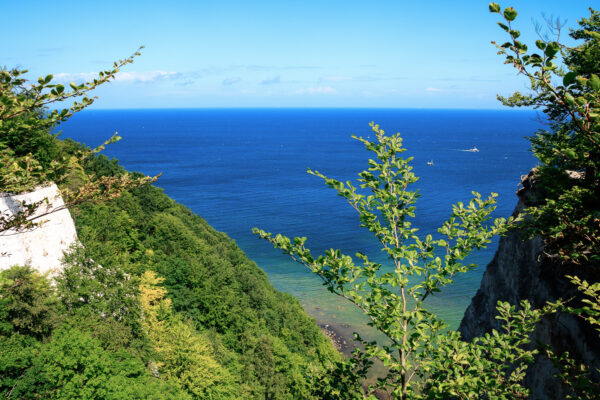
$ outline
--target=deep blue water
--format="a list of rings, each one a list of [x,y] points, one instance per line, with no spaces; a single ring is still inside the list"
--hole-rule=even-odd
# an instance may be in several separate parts
[[[339,248],[351,254],[361,251],[381,259],[381,253],[369,233],[359,228],[355,213],[334,191],[325,187],[319,178],[306,174],[307,166],[341,180],[355,179],[356,173],[366,168],[368,154],[360,143],[350,138],[351,134],[374,137],[367,123],[373,120],[389,133],[401,132],[407,149],[405,155],[414,157],[414,172],[422,178],[414,185],[421,193],[414,223],[424,233],[432,233],[448,217],[452,204],[458,201],[468,202],[472,189],[488,195],[491,191],[499,193],[497,216],[509,216],[516,203],[515,191],[522,175],[527,173],[536,163],[524,138],[540,127],[537,114],[527,111],[414,110],[374,109],[200,109],[196,110],[146,110],[84,111],[61,126],[63,138],[69,137],[92,146],[97,145],[117,131],[124,139],[108,147],[104,153],[118,159],[126,168],[152,175],[164,173],[157,183],[170,196],[202,216],[216,229],[227,233],[266,272],[274,286],[297,297],[308,312],[320,322],[334,324],[348,331],[361,330],[364,322],[359,313],[322,287],[318,278],[250,234],[252,226],[292,236],[308,236],[307,245],[316,253],[328,248]],[[431,300],[430,305],[455,328],[478,286],[485,266],[491,259],[496,247],[494,242],[488,249],[479,252],[468,259],[483,266],[458,279],[456,283]],[[478,153],[461,151],[475,146],[479,149]],[[435,161],[433,166],[426,165],[429,160]]]

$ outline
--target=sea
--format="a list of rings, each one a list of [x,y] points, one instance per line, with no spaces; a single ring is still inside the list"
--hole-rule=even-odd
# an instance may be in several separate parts
[[[156,183],[170,196],[203,217],[216,229],[229,235],[266,274],[276,289],[292,294],[319,324],[332,326],[343,338],[358,332],[365,338],[376,338],[377,334],[366,326],[367,318],[347,301],[327,291],[317,276],[251,233],[253,227],[287,235],[307,237],[307,245],[315,256],[332,247],[353,256],[358,250],[384,265],[389,264],[373,236],[360,225],[356,212],[319,178],[306,173],[307,167],[339,180],[356,182],[357,173],[367,168],[367,160],[373,157],[353,135],[375,140],[369,124],[372,120],[388,133],[400,132],[407,150],[402,156],[413,158],[411,164],[420,180],[411,187],[420,194],[413,223],[420,233],[436,235],[437,229],[449,217],[452,203],[469,201],[474,190],[487,197],[492,191],[499,194],[494,218],[510,216],[517,202],[516,191],[522,175],[526,174],[537,164],[526,138],[545,125],[540,115],[530,110],[357,109],[285,109],[160,109],[138,110],[84,110],[60,126],[60,138],[72,138],[94,148],[117,131],[122,140],[107,147],[104,153],[119,160],[125,168],[149,175],[163,174]],[[480,265],[476,269],[456,278],[455,283],[429,299],[427,306],[445,320],[451,328],[457,328],[465,310],[478,289],[482,275],[497,247],[497,238],[486,248],[472,254],[466,262]]]

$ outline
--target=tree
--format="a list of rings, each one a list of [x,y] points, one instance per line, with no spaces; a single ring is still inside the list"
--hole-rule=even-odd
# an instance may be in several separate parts
[[[28,399],[111,399],[115,400],[144,399],[191,399],[186,393],[175,386],[157,379],[150,374],[143,362],[133,357],[124,350],[114,352],[103,349],[100,342],[89,333],[72,327],[58,329],[47,343],[39,345],[31,364],[15,382],[6,394],[6,398]]]
[[[600,370],[596,370],[596,379],[592,379],[592,372],[589,366],[576,362],[567,351],[562,354],[558,354],[548,345],[543,345],[542,349],[547,357],[551,360],[558,372],[555,376],[557,377],[571,389],[571,393],[566,397],[570,399],[592,400],[600,398],[600,382],[597,378]],[[581,301],[578,307],[574,307],[571,301],[560,300],[550,305],[551,312],[562,312],[571,314],[581,318],[591,325],[600,337],[600,282],[590,283],[577,277],[571,276],[567,276],[578,289],[580,293]]]
[[[183,321],[180,316],[172,314],[170,299],[165,298],[167,292],[163,287],[159,286],[164,280],[151,271],[147,271],[141,276],[140,289],[140,300],[143,313],[142,323],[148,337],[155,351],[156,359],[150,362],[154,369],[157,376],[161,376],[184,390],[196,399],[235,399],[240,397],[240,388],[228,371],[220,365],[212,356],[209,341],[197,333],[193,327]]]
[[[588,275],[593,280],[591,284],[576,276],[565,276],[578,288],[579,294],[568,300],[560,300],[547,306],[547,312],[561,312],[579,316],[598,331],[600,311],[600,285],[597,281],[597,269],[600,260],[600,13],[590,8],[590,17],[578,20],[579,27],[570,31],[569,37],[581,42],[572,48],[560,43],[561,22],[550,22],[553,37],[541,37],[535,42],[538,53],[531,53],[526,45],[518,40],[520,32],[512,27],[518,12],[511,7],[502,10],[497,3],[489,3],[490,12],[502,15],[504,21],[497,23],[509,36],[509,40],[501,45],[494,42],[500,55],[505,56],[505,63],[511,65],[529,80],[531,93],[527,94],[516,92],[508,98],[499,96],[501,102],[508,107],[530,107],[541,109],[548,121],[548,128],[538,130],[530,139],[534,153],[541,163],[534,175],[533,199],[528,200],[522,227],[531,235],[540,235],[544,240],[544,251],[549,259]],[[569,398],[591,399],[598,398],[600,386],[597,375],[594,379],[589,367],[580,363],[567,353],[557,354],[547,343],[540,348],[560,372],[556,376],[572,390]]]
[[[102,326],[111,326],[112,333],[107,332],[112,343],[126,343],[134,337],[143,337],[140,320],[141,314],[138,285],[139,279],[126,273],[117,264],[100,265],[91,258],[86,249],[77,242],[66,252],[62,262],[63,268],[54,278],[59,301],[64,315],[78,318],[76,325],[80,327],[84,325],[86,320],[92,323],[98,333],[102,333]]]
[[[303,264],[320,277],[329,290],[352,302],[371,318],[371,324],[388,337],[390,344],[361,342],[365,352],[357,351],[354,356],[364,361],[364,357],[378,357],[390,370],[380,383],[389,385],[395,398],[528,398],[528,391],[520,385],[528,363],[538,351],[528,347],[529,337],[541,315],[561,310],[583,316],[588,322],[597,323],[598,287],[572,278],[589,297],[582,309],[560,303],[548,305],[544,310],[532,310],[528,302],[522,302],[519,308],[503,303],[498,304],[499,317],[504,323],[502,332],[494,331],[470,343],[463,343],[456,332],[443,332],[443,323],[423,307],[425,298],[451,282],[454,274],[471,268],[460,264],[463,255],[485,243],[491,233],[502,233],[506,226],[503,222],[495,224],[489,232],[481,228],[493,204],[493,199],[483,200],[477,195],[466,208],[460,204],[453,208],[453,216],[437,231],[445,235],[445,239],[419,238],[407,219],[414,211],[413,203],[417,195],[405,188],[416,179],[411,173],[406,160],[397,159],[395,154],[405,151],[398,146],[399,136],[387,137],[374,125],[378,143],[359,138],[377,157],[378,161],[369,160],[369,170],[359,173],[361,188],[371,190],[371,195],[359,194],[350,182],[343,183],[312,171],[345,198],[360,215],[361,224],[372,232],[387,253],[393,271],[370,261],[364,253],[355,255],[364,265],[356,265],[352,258],[332,249],[316,259],[305,246],[306,238],[289,238],[255,229],[255,233]],[[536,173],[536,198],[531,202],[521,223],[531,235],[540,235],[545,239],[547,255],[575,264],[600,262],[600,131],[600,83],[598,58],[600,54],[600,14],[592,9],[590,18],[579,21],[580,27],[569,35],[585,43],[569,49],[557,40],[540,39],[535,43],[541,54],[529,54],[526,45],[518,40],[520,33],[511,25],[518,13],[510,6],[502,12],[504,20],[498,25],[511,36],[509,41],[496,47],[506,60],[530,80],[532,93],[524,95],[517,92],[508,98],[498,97],[507,106],[530,106],[542,109],[549,119],[549,128],[539,131],[530,139],[534,153],[543,163]],[[593,398],[597,385],[589,381],[589,370],[566,356],[558,357],[548,348],[542,348],[560,368],[562,378],[583,398]],[[352,360],[336,368],[337,383],[326,380],[317,381],[319,386],[336,390],[340,382],[356,383],[347,375],[365,374],[364,364]],[[444,261],[433,251],[436,246],[446,251]],[[501,13],[499,4],[491,3],[489,7],[492,13]],[[563,66],[556,65],[558,55],[563,55]],[[414,274],[425,276],[421,281],[415,281]],[[553,27],[560,33],[560,24]]]
[[[509,97],[498,96],[501,102],[510,107],[530,107],[541,109],[548,120],[548,128],[538,130],[530,139],[533,152],[542,164],[536,172],[536,199],[527,209],[526,227],[531,235],[541,235],[545,241],[547,254],[559,256],[564,261],[579,264],[587,262],[598,263],[600,259],[600,76],[600,12],[590,9],[590,18],[582,18],[579,22],[579,28],[571,31],[569,37],[584,42],[574,47],[568,47],[560,43],[560,24],[555,26],[556,40],[541,38],[536,41],[537,53],[531,53],[526,45],[519,40],[520,32],[512,27],[518,12],[510,7],[502,12],[503,21],[497,24],[509,35],[509,40],[501,45],[494,42],[500,54],[505,56],[505,63],[511,65],[529,80],[531,93],[527,94],[516,92]],[[497,3],[490,3],[490,11],[500,14],[501,8]]]
[[[58,124],[67,120],[76,113],[91,105],[96,97],[88,97],[89,92],[113,79],[122,67],[133,62],[134,58],[140,55],[139,51],[129,57],[114,63],[113,68],[99,73],[97,78],[80,84],[70,83],[70,89],[65,89],[64,85],[52,83],[53,75],[41,76],[36,83],[30,83],[23,76],[28,70],[14,69],[0,69],[0,192],[21,193],[29,191],[39,185],[52,181],[60,185],[66,205],[52,209],[51,213],[80,202],[107,200],[118,196],[124,190],[152,182],[158,178],[134,176],[126,173],[110,177],[99,177],[80,174],[77,180],[71,180],[73,171],[82,171],[81,165],[84,160],[104,149],[106,145],[121,139],[116,133],[107,141],[95,149],[80,147],[73,153],[67,153],[51,132]],[[39,224],[34,221],[40,218],[39,207],[46,200],[34,203],[21,203],[21,210],[15,213],[0,213],[0,231],[32,229]],[[54,106],[65,101],[72,103],[66,108],[46,111],[49,106]]]
[[[31,267],[15,266],[0,273],[0,337],[16,333],[33,337],[37,339],[42,339],[49,336],[58,321],[57,312],[57,300],[54,290],[46,277],[39,274]]]
[[[282,235],[276,235],[254,228],[254,233],[265,239],[319,276],[329,291],[350,301],[370,318],[370,324],[386,336],[387,342],[380,343],[363,341],[355,332],[365,351],[356,351],[353,365],[341,367],[342,372],[365,374],[369,366],[365,359],[375,357],[389,369],[377,386],[388,391],[397,399],[420,398],[444,398],[449,393],[474,398],[489,395],[495,398],[508,398],[515,393],[528,393],[520,385],[527,363],[534,353],[523,349],[539,315],[525,302],[520,310],[505,304],[500,305],[501,316],[506,322],[504,332],[496,332],[480,341],[461,346],[457,332],[448,332],[445,323],[426,308],[426,299],[453,282],[456,275],[474,269],[475,265],[463,265],[464,258],[474,250],[484,247],[493,236],[505,232],[512,220],[496,219],[491,225],[487,222],[495,206],[495,193],[484,199],[476,192],[468,204],[459,203],[453,206],[451,216],[438,230],[441,237],[436,239],[431,235],[419,236],[410,219],[415,215],[415,204],[419,194],[408,187],[417,180],[410,166],[411,159],[399,156],[405,151],[399,134],[388,136],[376,125],[371,123],[376,142],[356,137],[377,158],[368,160],[369,169],[359,173],[360,190],[349,181],[344,183],[309,169],[307,173],[320,177],[328,187],[333,188],[359,215],[360,225],[370,231],[387,255],[388,265],[371,262],[366,254],[355,253],[360,265],[351,257],[333,249],[316,258],[305,245],[307,238],[296,237],[292,240]],[[336,383],[325,382],[325,386],[336,388]],[[339,377],[353,383],[353,378]]]

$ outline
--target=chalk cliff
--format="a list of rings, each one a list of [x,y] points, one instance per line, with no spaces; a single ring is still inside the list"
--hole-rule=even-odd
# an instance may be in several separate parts
[[[575,266],[561,264],[543,253],[544,243],[540,238],[528,239],[524,240],[520,232],[513,231],[500,240],[498,249],[493,259],[487,267],[479,289],[465,313],[459,329],[465,339],[470,340],[494,329],[499,329],[500,323],[495,318],[497,301],[507,301],[514,305],[525,299],[529,300],[536,308],[540,308],[549,301],[577,296],[577,290],[564,275],[576,275],[589,280],[597,280],[597,269],[590,266]],[[580,319],[570,315],[559,314],[544,317],[534,333],[533,344],[538,341],[551,345],[557,354],[567,351],[576,359],[596,368],[600,367],[600,340],[596,331]],[[532,389],[533,399],[565,399],[566,389],[552,376],[555,371],[550,362],[544,356],[538,356],[534,364],[529,367],[525,384]],[[523,186],[517,193],[519,200],[513,214],[515,216],[527,206],[535,202],[535,186],[533,170],[522,182]]]
[[[74,223],[68,210],[64,206],[64,202],[56,185],[52,183],[45,186],[38,187],[31,192],[15,195],[0,193],[0,213],[13,215],[21,210],[23,202],[31,204],[42,200],[33,217],[39,225],[23,231],[9,230],[0,233],[0,271],[14,265],[30,265],[43,273],[48,272],[52,273],[60,268],[60,261],[63,256],[63,252],[76,240],[77,236]]]

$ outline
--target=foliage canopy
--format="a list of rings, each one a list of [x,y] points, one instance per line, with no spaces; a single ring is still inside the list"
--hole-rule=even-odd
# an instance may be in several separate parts
[[[339,361],[340,356],[295,299],[274,289],[263,272],[224,234],[215,231],[206,222],[150,184],[154,179],[126,171],[117,162],[97,153],[120,137],[116,133],[100,147],[91,150],[71,140],[61,140],[50,132],[56,125],[94,102],[87,92],[112,79],[121,67],[133,61],[135,54],[89,82],[66,89],[49,75],[30,85],[23,77],[24,70],[2,70],[0,74],[0,192],[19,193],[52,181],[57,183],[74,218],[80,242],[65,255],[63,269],[52,282],[29,268],[16,266],[0,273],[0,397],[64,399],[132,399],[141,398],[174,399],[286,399],[311,398],[306,370],[322,370],[327,363]],[[39,204],[24,204],[18,215],[0,215],[0,231],[36,228],[35,213]],[[48,112],[44,107],[73,99],[71,107]]]
[[[524,302],[520,310],[500,303],[500,315],[506,322],[505,329],[469,344],[460,342],[458,333],[446,330],[448,326],[426,307],[428,298],[452,283],[456,275],[467,272],[476,266],[463,263],[464,258],[474,250],[485,246],[493,236],[505,232],[511,220],[497,219],[489,224],[489,216],[495,208],[495,193],[485,200],[476,192],[468,204],[459,203],[453,206],[451,215],[438,230],[440,237],[435,239],[431,234],[420,236],[412,225],[418,193],[409,188],[417,180],[410,165],[411,158],[402,158],[402,140],[399,134],[387,136],[379,126],[371,123],[376,141],[356,137],[375,157],[368,160],[368,169],[359,173],[359,187],[330,178],[317,171],[307,171],[323,180],[328,187],[333,188],[358,213],[360,225],[371,232],[387,255],[388,265],[370,261],[366,254],[356,253],[357,264],[352,257],[332,248],[316,258],[305,245],[307,239],[298,237],[291,239],[281,235],[274,235],[255,228],[254,233],[265,239],[319,276],[328,290],[350,301],[370,318],[369,324],[385,335],[386,342],[367,342],[355,334],[363,349],[355,351],[353,360],[341,365],[331,374],[338,379],[356,383],[361,380],[351,377],[360,374],[364,377],[369,366],[368,358],[377,358],[389,369],[374,387],[370,387],[364,395],[370,395],[376,389],[383,389],[396,399],[445,398],[449,393],[459,397],[488,396],[496,398],[509,398],[516,393],[527,394],[520,382],[534,352],[523,348],[540,314]],[[336,390],[338,381],[319,386],[325,390]],[[354,388],[354,398],[362,398],[361,390]],[[332,396],[330,392],[319,394],[325,397]],[[345,370],[345,376],[338,373]]]
[[[494,43],[498,49],[498,53],[505,56],[505,62],[511,65],[529,80],[531,94],[516,92],[509,97],[499,96],[499,100],[505,105],[512,107],[532,107],[541,109],[549,121],[548,128],[539,130],[530,138],[532,149],[541,164],[536,174],[539,195],[527,211],[531,218],[526,221],[531,234],[544,236],[549,254],[555,254],[565,261],[575,263],[600,262],[600,62],[600,13],[590,8],[590,17],[580,19],[578,28],[571,31],[568,36],[582,42],[572,48],[559,43],[560,24],[551,26],[557,35],[556,39],[542,37],[535,42],[536,52],[531,52],[527,46],[519,40],[520,32],[512,27],[518,13],[513,9],[502,13],[503,21],[497,24],[509,35],[509,40],[502,44]],[[500,5],[492,3],[489,10],[500,14]]]

